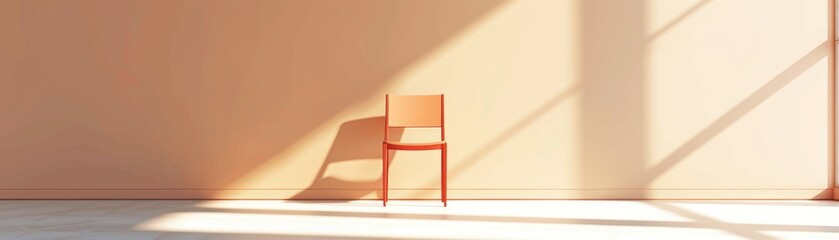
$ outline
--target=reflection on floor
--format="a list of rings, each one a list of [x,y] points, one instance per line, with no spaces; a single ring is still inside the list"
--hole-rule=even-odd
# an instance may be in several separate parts
[[[81,200],[42,200],[20,201],[0,201],[0,239],[303,239],[782,239],[839,239],[839,202],[833,201],[558,201],[450,201],[448,209],[437,201],[391,201],[385,209],[379,201],[273,201],[243,200],[239,201]]]

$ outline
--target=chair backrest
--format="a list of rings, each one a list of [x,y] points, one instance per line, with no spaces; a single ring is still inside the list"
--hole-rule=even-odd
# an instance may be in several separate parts
[[[441,136],[444,141],[444,117],[443,94],[439,95],[386,95],[386,129],[392,127],[440,127],[443,134]]]

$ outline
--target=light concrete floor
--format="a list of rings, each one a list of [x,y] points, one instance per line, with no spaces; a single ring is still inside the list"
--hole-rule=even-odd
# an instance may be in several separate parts
[[[833,201],[550,201],[451,201],[444,209],[439,201],[391,201],[386,209],[378,201],[267,201],[251,200],[221,201],[117,200],[42,200],[20,201],[0,201],[0,239],[365,239],[839,239],[839,202]]]

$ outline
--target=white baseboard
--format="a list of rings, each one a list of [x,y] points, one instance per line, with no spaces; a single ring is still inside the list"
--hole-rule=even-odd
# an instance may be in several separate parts
[[[453,189],[448,191],[448,199],[832,199],[839,197],[839,188],[834,189],[735,189],[693,189],[609,190],[545,189],[541,190],[525,189],[500,190],[496,189]],[[0,190],[0,199],[381,199],[381,190],[275,190],[271,189],[255,190],[250,189],[240,190],[119,190],[112,189],[100,190],[84,189],[80,190],[60,189],[48,190]],[[390,199],[437,199],[441,196],[439,190],[391,189],[388,194]]]

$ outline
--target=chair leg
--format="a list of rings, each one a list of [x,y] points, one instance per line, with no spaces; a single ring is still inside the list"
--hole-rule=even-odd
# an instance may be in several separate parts
[[[442,148],[442,165],[442,177],[441,181],[442,189],[441,188],[442,196],[442,200],[445,208],[447,205],[447,145],[443,143]]]
[[[386,204],[388,197],[388,185],[387,187],[388,179],[388,149],[387,144],[383,144],[383,158],[382,156],[383,162],[382,183],[382,187],[383,191],[382,192],[383,196],[382,200],[383,202],[383,206],[386,206]]]

